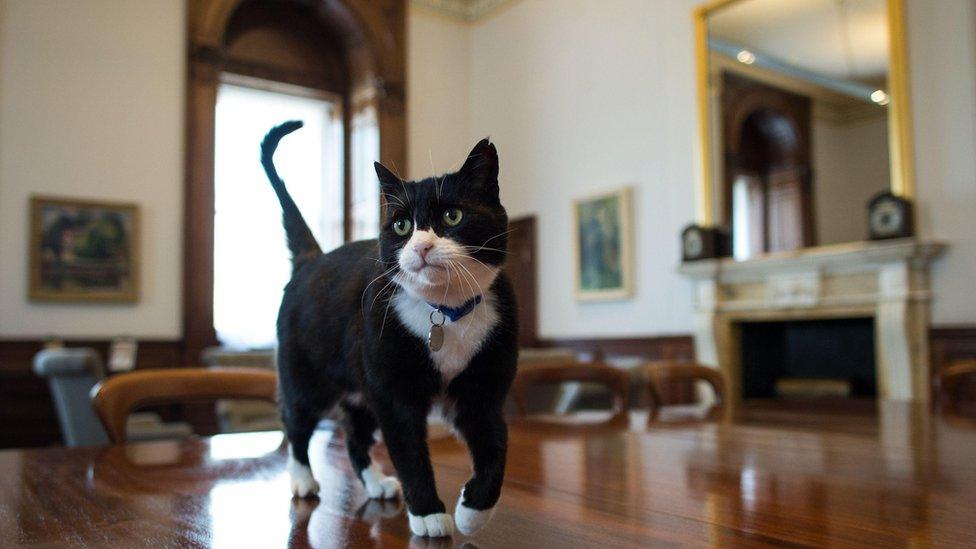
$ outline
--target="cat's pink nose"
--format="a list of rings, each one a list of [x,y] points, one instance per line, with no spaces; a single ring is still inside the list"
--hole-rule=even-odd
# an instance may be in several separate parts
[[[426,260],[426,256],[432,248],[433,244],[429,242],[424,242],[422,243],[418,243],[414,245],[414,251],[419,255],[422,260]]]

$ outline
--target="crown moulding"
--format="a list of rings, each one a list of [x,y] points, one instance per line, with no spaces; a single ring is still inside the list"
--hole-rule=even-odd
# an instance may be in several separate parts
[[[467,22],[473,22],[477,20],[503,4],[511,0],[411,0],[414,5],[426,8],[456,19]]]

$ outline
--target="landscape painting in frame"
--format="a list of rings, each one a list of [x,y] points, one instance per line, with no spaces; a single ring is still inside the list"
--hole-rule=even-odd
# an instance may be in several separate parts
[[[104,301],[135,302],[138,297],[138,207],[133,204],[108,203],[44,197],[32,197],[31,203],[30,299],[52,301]]]
[[[632,232],[631,189],[625,188],[577,200],[574,204],[575,231],[574,236],[576,284],[577,299],[584,301],[625,299],[632,295]]]

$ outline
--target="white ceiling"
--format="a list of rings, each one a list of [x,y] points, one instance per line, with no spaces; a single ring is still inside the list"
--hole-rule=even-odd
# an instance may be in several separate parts
[[[709,15],[709,35],[776,58],[797,67],[839,79],[875,82],[886,77],[888,64],[888,43],[887,0],[742,0]]]

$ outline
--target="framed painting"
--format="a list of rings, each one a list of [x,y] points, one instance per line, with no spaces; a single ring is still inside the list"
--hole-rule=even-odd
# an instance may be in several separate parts
[[[574,213],[574,236],[576,288],[577,298],[582,301],[617,300],[631,297],[633,293],[633,271],[632,242],[633,236],[631,194],[630,187],[575,200],[573,205]]]
[[[34,300],[55,301],[98,301],[135,302],[138,298],[139,264],[139,223],[138,206],[134,204],[99,202],[47,197],[31,197],[29,297]]]

